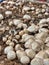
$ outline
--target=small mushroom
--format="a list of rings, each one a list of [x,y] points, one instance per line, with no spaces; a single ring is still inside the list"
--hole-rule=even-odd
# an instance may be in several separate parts
[[[6,42],[8,40],[6,39],[8,38],[4,37],[2,38],[3,42]]]
[[[10,16],[8,15],[12,15],[12,11],[5,11],[5,15]]]
[[[16,40],[17,39],[20,39],[20,35],[15,35]]]
[[[21,23],[21,20],[17,19],[13,19],[13,24],[16,26]]]
[[[23,19],[31,20],[29,19],[31,19],[30,15],[25,14],[23,17]]]
[[[45,9],[42,9],[42,13],[46,12],[45,11]]]
[[[47,12],[45,12],[44,15],[47,16],[49,15],[49,13]]]
[[[0,20],[2,20],[4,18],[2,14],[0,14]]]
[[[36,7],[31,7],[31,11],[32,9],[34,12],[35,8]]]
[[[22,10],[25,11],[31,10],[30,9],[30,7],[26,6],[24,6]]]
[[[15,47],[16,52],[18,50],[24,50],[21,46],[20,44],[17,44]]]

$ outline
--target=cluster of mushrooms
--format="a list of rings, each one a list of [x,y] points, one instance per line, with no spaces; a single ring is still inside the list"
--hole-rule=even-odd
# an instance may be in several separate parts
[[[47,3],[48,4],[43,4],[28,2],[24,2],[18,1],[20,2],[15,1],[17,2],[12,1],[8,1],[7,3],[7,1],[3,1],[0,5],[0,53],[2,49],[2,46],[1,42],[3,42],[4,49],[3,54],[7,56],[6,57],[8,60],[15,61],[16,58],[22,65],[49,65],[49,4]]]

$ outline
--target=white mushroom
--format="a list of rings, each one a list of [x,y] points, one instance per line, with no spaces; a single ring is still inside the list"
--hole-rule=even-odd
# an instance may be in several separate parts
[[[39,14],[41,10],[38,8],[36,8],[36,14]]]
[[[43,45],[44,44],[43,40],[39,39],[35,39],[35,40],[39,45]]]
[[[32,39],[28,39],[30,40],[26,41],[25,45],[24,43],[25,48],[31,48],[32,46],[33,40]]]
[[[10,27],[13,23],[13,21],[10,21],[9,24]]]
[[[39,51],[40,50],[40,46],[37,42],[33,42],[32,45],[32,49],[35,51]]]
[[[21,23],[17,25],[18,28],[22,28],[23,27],[23,23]]]
[[[14,42],[10,42],[9,45],[10,46],[14,46]]]
[[[39,49],[43,50],[44,48],[44,41],[40,39],[35,39],[35,41],[39,44],[40,48]]]
[[[49,37],[47,37],[45,41],[45,43],[48,43],[49,41]]]
[[[43,13],[47,16],[49,15],[49,13],[47,12]]]
[[[18,43],[18,40],[16,39],[12,39],[13,42]]]
[[[8,17],[8,15],[12,15],[12,11],[5,11],[5,13]]]
[[[46,12],[45,11],[45,9],[42,9],[42,13]]]
[[[44,28],[40,28],[39,30],[39,34],[41,32],[48,32],[48,29]]]
[[[13,51],[9,51],[7,54],[7,58],[10,60],[12,60],[16,58],[16,53]]]
[[[24,64],[28,64],[30,61],[29,57],[25,56],[22,56],[20,60],[21,63]]]
[[[24,33],[25,34],[24,30],[23,30],[19,32],[19,34],[21,37]]]
[[[8,26],[4,29],[6,29],[6,31],[8,31],[10,27]]]
[[[44,59],[49,57],[48,56],[45,52],[46,51],[39,51],[41,52],[37,53],[35,57],[38,58]]]
[[[40,23],[39,28],[48,27],[48,24],[44,23],[46,24],[41,24]]]
[[[31,7],[31,10],[35,10],[35,7]]]
[[[23,17],[23,19],[27,19],[27,20],[31,19],[30,15],[25,14]]]
[[[47,18],[47,22],[49,23],[49,18]]]
[[[46,8],[46,5],[44,4],[43,3],[42,8]]]
[[[46,23],[48,21],[45,19],[41,19],[39,23],[39,25]]]
[[[25,30],[27,27],[27,25],[23,23],[20,23],[20,25],[19,23],[17,27],[20,28],[22,28],[22,26]]]
[[[10,46],[14,46],[14,42],[10,41],[12,40],[8,40],[7,39],[6,44]]]
[[[49,47],[46,51],[45,49],[46,54],[49,56]]]
[[[2,26],[0,28],[0,34],[4,33],[5,32],[5,28],[6,27]]]
[[[8,1],[8,4],[14,4],[16,3],[12,1]]]
[[[20,35],[15,35],[16,40],[17,39],[20,39]]]
[[[49,58],[45,59],[44,60],[44,65],[49,65]]]
[[[30,10],[30,7],[26,6],[24,6],[22,10],[26,11]]]
[[[24,50],[21,46],[20,44],[17,44],[15,47],[16,52],[18,50]]]
[[[39,13],[38,11],[34,13],[36,13],[37,16]]]
[[[30,32],[36,32],[38,30],[38,26],[34,25],[36,24],[31,24],[33,25],[29,26],[27,30]]]
[[[9,44],[11,41],[12,40],[7,40],[6,43],[8,46]]]
[[[36,54],[34,50],[30,49],[26,49],[25,51],[28,57],[32,59],[33,57],[34,59],[35,54]]]
[[[30,65],[43,65],[43,60],[39,58],[34,58],[33,60],[32,58]]]
[[[39,12],[41,10],[38,8],[36,8],[36,12]]]
[[[21,23],[21,20],[17,19],[13,19],[13,24],[16,26]]]
[[[23,28],[26,29],[27,27],[27,25],[25,24],[23,24]]]
[[[38,14],[38,17],[42,17],[42,14]]]
[[[4,18],[2,14],[0,14],[0,20],[2,20]]]
[[[13,51],[13,47],[11,46],[7,46],[6,48],[5,46],[4,53],[7,54],[8,54],[9,51]]]
[[[41,32],[35,35],[35,37],[36,39],[40,39],[44,41],[45,41],[46,38],[48,34],[46,33],[48,32]]]
[[[25,42],[30,39],[34,40],[34,36],[26,34],[22,35],[22,38]]]
[[[17,50],[16,53],[16,54],[19,60],[22,56],[26,56],[26,55],[25,51],[21,50]]]
[[[7,40],[6,36],[5,38],[4,36],[2,40],[4,41],[2,42],[4,42],[8,41]]]
[[[29,34],[24,34],[23,36],[22,34],[22,39],[25,39],[28,35]]]
[[[8,39],[6,43],[7,43],[7,44],[11,42],[12,38],[12,35],[11,35],[7,37]],[[11,34],[11,32],[8,33]]]

